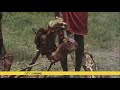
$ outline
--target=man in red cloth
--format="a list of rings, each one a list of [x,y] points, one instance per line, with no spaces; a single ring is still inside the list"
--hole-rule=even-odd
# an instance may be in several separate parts
[[[55,12],[55,16],[59,16],[63,17],[64,21],[68,24],[68,31],[66,32],[72,33],[74,34],[74,38],[77,42],[79,46],[78,47],[78,48],[75,53],[76,57],[75,70],[76,71],[80,71],[82,62],[82,58],[84,53],[84,34],[85,36],[88,32],[88,12]],[[67,57],[66,55],[66,59],[62,61],[61,60],[61,65],[63,69],[63,71],[68,71],[67,62]],[[60,39],[60,44],[62,41],[62,39]]]

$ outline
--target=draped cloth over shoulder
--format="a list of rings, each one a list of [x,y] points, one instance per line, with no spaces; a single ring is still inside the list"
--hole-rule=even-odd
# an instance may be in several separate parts
[[[88,24],[87,26],[88,22],[88,12],[62,12],[62,15],[65,21],[68,25],[68,31],[75,34],[80,35],[86,35],[88,32],[88,26],[87,28]],[[59,16],[60,13],[57,13],[56,11],[56,16]]]

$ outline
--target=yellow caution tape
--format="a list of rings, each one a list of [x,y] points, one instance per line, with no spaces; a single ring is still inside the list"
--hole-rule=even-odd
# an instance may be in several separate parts
[[[1,70],[0,75],[120,75],[120,71],[97,71],[93,72],[81,71],[2,71]]]

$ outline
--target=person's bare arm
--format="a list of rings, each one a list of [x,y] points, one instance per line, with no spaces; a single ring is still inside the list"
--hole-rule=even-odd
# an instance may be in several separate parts
[[[55,17],[58,16],[59,17],[63,17],[62,14],[62,12],[55,12]]]

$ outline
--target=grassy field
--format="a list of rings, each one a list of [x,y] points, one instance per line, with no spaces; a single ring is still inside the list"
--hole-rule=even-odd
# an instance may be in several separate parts
[[[4,12],[3,21],[2,20],[3,26],[3,32],[4,42],[6,50],[14,55],[14,62],[12,66],[12,70],[18,70],[26,64],[27,64],[31,61],[34,56],[36,52],[36,48],[34,42],[34,38],[35,36],[32,30],[30,29],[34,28],[38,28],[42,27],[46,28],[48,24],[48,22],[54,18],[54,13],[50,12]],[[120,40],[120,13],[118,12],[90,12],[89,15],[89,31],[88,35],[85,36],[85,51],[92,53],[96,61],[99,68],[99,70],[120,70]],[[47,66],[48,66],[49,62],[46,58],[47,57],[44,57],[38,61],[42,63],[41,64],[39,67],[34,67],[34,70],[46,70]],[[70,57],[69,60],[69,68],[70,70],[74,70],[74,59],[73,61]],[[53,70],[61,70],[61,67],[59,63],[55,66],[54,66]]]

